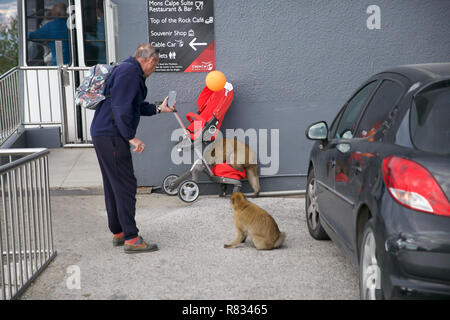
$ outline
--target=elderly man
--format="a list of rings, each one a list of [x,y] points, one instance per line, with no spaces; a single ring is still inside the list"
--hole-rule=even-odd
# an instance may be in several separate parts
[[[171,108],[167,107],[168,96],[159,107],[145,101],[147,90],[144,80],[154,72],[159,61],[159,51],[149,44],[142,44],[136,50],[134,57],[130,57],[114,69],[105,86],[104,92],[105,96],[110,96],[96,110],[91,127],[91,134],[102,174],[109,229],[113,234],[113,246],[125,245],[124,249],[126,253],[148,252],[158,250],[157,244],[147,244],[138,234],[135,219],[135,211],[137,182],[134,173],[130,148],[130,144],[134,147],[133,152],[142,153],[145,148],[145,144],[135,136],[141,115],[150,116],[160,113],[173,112],[176,107]]]

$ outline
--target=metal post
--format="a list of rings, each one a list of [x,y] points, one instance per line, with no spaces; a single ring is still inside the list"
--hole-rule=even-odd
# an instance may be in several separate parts
[[[10,242],[8,226],[9,226],[8,219],[6,200],[5,200],[4,204],[4,208],[3,212],[5,224],[5,234],[6,242],[5,240],[6,248],[5,252],[6,256],[6,262],[8,277],[8,285],[9,297],[12,297],[12,289],[11,284],[12,282],[11,271],[10,254],[9,256],[10,248]],[[3,187],[2,190],[2,198],[5,199],[5,191]],[[1,181],[2,185],[4,185],[3,176],[1,176]],[[10,193],[8,193],[9,202],[10,201],[11,201],[10,197]],[[6,176],[9,181],[9,177],[7,172]],[[10,188],[10,185],[8,180],[8,188]]]
[[[24,176],[22,175],[22,171],[23,167],[18,169],[19,179],[19,191],[20,201],[21,211],[20,209],[21,214],[20,216],[22,229],[20,230],[19,234],[22,234],[23,246],[23,262],[24,266],[21,264],[22,271],[22,286],[26,279],[27,281],[29,277],[28,272],[27,245],[27,241],[25,223],[26,223],[25,214],[24,196],[23,191],[26,184],[24,182]],[[22,264],[22,244],[21,246],[21,262]]]
[[[37,91],[38,99],[37,101],[39,108],[38,107],[39,113],[39,122],[42,123],[43,121],[42,115],[42,111],[40,95],[39,75],[39,72],[40,71],[36,70],[36,75]]]
[[[63,56],[62,41],[60,40],[56,41],[55,42],[56,58],[56,62],[58,66],[62,66],[64,65]]]
[[[31,111],[30,103],[29,86],[29,81],[28,74],[27,70],[24,70],[24,85],[26,89],[26,96],[28,111],[28,122],[32,122]]]
[[[10,197],[11,203],[11,223],[12,239],[12,243],[13,247],[11,252],[13,256],[14,272],[14,285],[15,289],[14,293],[16,294],[19,281],[18,277],[18,273],[17,266],[18,268],[17,257],[17,250],[16,227],[17,221],[16,219],[18,215],[17,196],[16,178],[15,174],[15,170],[13,170],[9,173],[10,177],[9,183],[11,183],[10,191],[11,191]],[[12,163],[12,158],[11,161]]]
[[[30,274],[33,274],[33,269],[32,238],[32,222],[30,212],[30,208],[31,190],[29,194],[28,189],[29,191],[29,186],[31,186],[31,175],[29,163],[24,166],[25,176],[25,191],[26,207],[28,226],[27,230],[28,236],[28,247],[29,251],[30,269]],[[30,193],[30,197],[29,196]]]
[[[6,104],[4,100],[4,94],[0,95],[0,127],[1,125],[0,134],[0,143],[3,143],[4,140],[6,140],[7,134],[5,129],[6,127],[6,119],[5,110]],[[3,83],[0,79],[0,92],[4,92],[3,91],[2,85]]]
[[[62,41],[55,41],[58,70],[59,75],[58,80],[60,91],[60,96],[61,118],[61,142],[63,147],[67,142],[68,133],[67,124],[67,101],[66,97],[65,86],[67,82],[67,70],[63,65]]]
[[[51,87],[50,80],[50,71],[51,70],[47,69],[47,77],[48,93],[49,97],[50,113],[50,121],[53,122],[53,112],[52,99],[50,87]]]
[[[2,232],[2,220],[0,216],[0,274],[1,272],[0,278],[2,285],[1,287],[2,291],[2,299],[6,299],[6,290],[5,279],[4,266],[3,251],[4,253],[3,244],[4,242]],[[2,198],[2,203],[3,213],[7,212],[6,211],[6,202],[4,191],[5,188],[3,179],[3,175],[0,175],[0,182]],[[5,221],[5,225],[6,227],[6,223]]]
[[[48,225],[48,234],[50,246],[50,249],[52,254],[54,253],[53,238],[52,217],[51,205],[50,198],[50,186],[49,173],[48,156],[46,156],[45,159],[45,172],[46,184],[47,202],[48,212],[47,212],[49,224]]]

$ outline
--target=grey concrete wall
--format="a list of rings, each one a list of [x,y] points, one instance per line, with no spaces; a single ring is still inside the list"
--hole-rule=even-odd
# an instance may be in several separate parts
[[[374,73],[395,65],[445,61],[449,61],[450,43],[450,21],[447,16],[450,11],[450,0],[422,0],[335,1],[325,0],[304,1],[296,0],[215,0],[216,69],[223,71],[235,89],[235,100],[227,115],[223,128],[257,128],[280,129],[280,174],[305,174],[311,143],[305,139],[304,131],[308,124],[320,120],[331,121],[337,111],[357,87]],[[178,126],[171,113],[149,118],[142,118],[138,134],[146,143],[148,148],[144,154],[134,156],[134,163],[139,185],[159,185],[166,174],[183,172],[188,167],[173,165],[170,160],[170,133]],[[149,101],[162,100],[170,89],[178,91],[177,106],[181,116],[195,110],[195,100],[203,86],[205,73],[192,74],[174,73],[169,74],[155,73],[147,80]],[[131,55],[139,43],[148,41],[147,5],[145,0],[114,0],[119,6],[120,38],[120,50],[122,59]],[[303,189],[306,181],[299,178],[264,179],[262,190]],[[381,9],[381,30],[368,30],[366,23],[369,16],[366,12],[367,6],[377,4]]]
[[[61,136],[60,127],[33,128],[29,128],[25,129],[22,125],[18,131],[11,135],[0,147],[1,149],[18,148],[61,148]]]
[[[60,127],[45,127],[43,128],[30,128],[26,129],[26,143],[28,148],[61,148],[61,131]]]

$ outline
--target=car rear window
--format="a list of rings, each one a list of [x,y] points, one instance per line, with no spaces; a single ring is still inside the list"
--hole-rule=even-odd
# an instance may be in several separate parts
[[[411,139],[416,148],[424,151],[449,155],[450,153],[450,79],[431,86],[418,94],[415,99],[410,114],[410,127]]]

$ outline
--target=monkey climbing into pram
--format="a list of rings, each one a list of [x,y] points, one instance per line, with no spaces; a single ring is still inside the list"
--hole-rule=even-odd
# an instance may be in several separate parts
[[[178,195],[180,199],[186,202],[193,202],[198,198],[200,191],[197,183],[201,172],[205,172],[210,180],[222,186],[220,195],[224,197],[227,184],[233,186],[233,192],[240,191],[242,185],[241,180],[247,176],[248,180],[254,191],[254,196],[258,195],[260,190],[256,155],[246,144],[235,139],[229,139],[217,137],[224,118],[233,100],[234,93],[232,84],[226,81],[221,90],[213,91],[206,85],[197,99],[198,113],[191,112],[186,115],[189,125],[185,126],[177,112],[173,113],[184,132],[183,138],[176,146],[177,152],[190,152],[194,149],[197,159],[189,170],[180,176],[173,174],[166,176],[163,181],[162,187],[167,195]],[[203,148],[195,148],[199,145]]]

